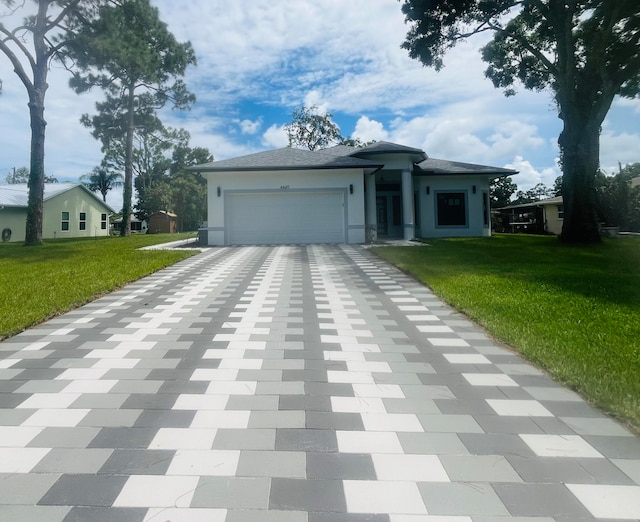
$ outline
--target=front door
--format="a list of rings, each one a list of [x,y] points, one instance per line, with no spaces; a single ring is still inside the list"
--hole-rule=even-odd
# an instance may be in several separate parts
[[[377,230],[378,236],[388,236],[387,213],[387,196],[376,196],[377,220]]]

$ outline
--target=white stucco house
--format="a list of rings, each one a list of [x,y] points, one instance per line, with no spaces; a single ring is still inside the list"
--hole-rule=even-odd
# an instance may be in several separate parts
[[[42,237],[46,239],[70,237],[90,237],[105,236],[109,234],[109,215],[115,211],[81,183],[45,183],[44,188],[43,215],[43,224]],[[28,188],[26,184],[0,185],[0,229],[3,241],[25,241],[28,197]]]
[[[208,220],[200,235],[206,237],[207,245],[285,244],[290,243],[362,243],[374,241],[378,238],[457,237],[491,236],[489,185],[493,178],[517,174],[514,170],[428,158],[423,150],[387,142],[378,142],[366,147],[357,148],[341,145],[317,151],[300,150],[288,147],[195,166],[190,169],[199,172],[208,180]]]

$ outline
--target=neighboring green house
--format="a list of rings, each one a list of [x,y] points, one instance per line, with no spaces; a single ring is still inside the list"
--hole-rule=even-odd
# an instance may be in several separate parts
[[[109,232],[109,215],[115,211],[81,183],[50,183],[45,185],[44,192],[43,239],[70,237],[86,237],[107,236]],[[2,236],[2,241],[20,242],[25,240],[28,193],[28,188],[26,184],[12,184],[0,186],[0,232]]]

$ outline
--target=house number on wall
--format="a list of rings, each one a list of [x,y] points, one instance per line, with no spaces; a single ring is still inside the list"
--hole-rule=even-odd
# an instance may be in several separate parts
[[[281,188],[281,190],[286,190],[290,189],[290,185],[283,185],[279,188]]]

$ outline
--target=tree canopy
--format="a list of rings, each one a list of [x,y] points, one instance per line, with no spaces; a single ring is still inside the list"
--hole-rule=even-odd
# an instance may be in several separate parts
[[[169,103],[175,108],[188,109],[195,99],[181,79],[188,66],[196,62],[195,55],[190,43],[179,43],[159,17],[159,11],[146,0],[124,0],[117,4],[101,6],[98,17],[90,23],[79,24],[69,47],[69,56],[75,61],[76,71],[70,83],[79,94],[96,86],[105,90],[106,98],[103,103],[97,104],[98,114],[92,118],[85,116],[82,120],[94,128],[94,136],[102,141],[103,151],[111,153],[120,146],[124,162],[123,217],[121,235],[130,234],[130,220],[133,185],[133,153],[136,128],[145,126],[158,127],[157,110]]]
[[[375,142],[374,141],[364,142],[358,138],[347,138],[342,135],[339,127],[333,120],[333,115],[329,113],[322,113],[316,105],[308,107],[304,105],[293,110],[292,117],[292,121],[284,126],[284,129],[287,134],[290,147],[305,148],[312,151],[326,148],[333,145],[345,145],[360,148]]]
[[[479,33],[490,32],[494,37],[482,50],[482,59],[489,64],[485,73],[495,86],[512,96],[518,83],[531,90],[550,90],[553,94],[563,126],[559,141],[563,178],[564,217],[562,239],[571,242],[599,242],[596,208],[595,178],[599,165],[599,137],[601,126],[615,96],[636,97],[640,91],[640,5],[637,0],[443,0],[401,0],[403,13],[410,27],[402,47],[408,50],[410,56],[438,70],[442,67],[444,54],[459,41]]]
[[[494,208],[499,208],[507,206],[511,203],[512,196],[517,192],[517,184],[513,182],[512,178],[508,176],[492,179],[490,186],[490,194],[491,206]]]
[[[107,164],[104,162],[99,166],[94,168],[90,174],[87,174],[81,177],[81,179],[88,189],[94,192],[100,192],[105,203],[106,201],[106,197],[109,191],[113,190],[115,188],[123,185],[123,176],[118,172],[111,170]]]
[[[312,151],[325,148],[329,146],[341,143],[344,139],[337,124],[333,120],[332,114],[319,112],[318,107],[314,106],[309,107],[303,106],[295,109],[292,114],[292,121],[284,126],[286,132],[289,140],[289,147],[297,147],[306,148]]]
[[[609,226],[619,227],[622,231],[640,232],[640,181],[633,183],[634,178],[640,179],[640,163],[634,163],[626,166],[613,176],[609,176],[602,172],[597,177],[596,183],[597,187],[598,215],[602,222]]]
[[[13,9],[24,13],[23,20],[11,29],[0,22],[0,51],[11,63],[14,71],[23,85],[27,93],[31,128],[29,190],[25,239],[25,245],[36,245],[42,243],[43,198],[44,194],[45,172],[44,155],[46,124],[44,114],[48,72],[53,60],[62,59],[71,34],[69,26],[90,21],[94,18],[97,6],[108,0],[35,0],[31,2],[17,2],[13,0],[0,0],[1,3]]]

